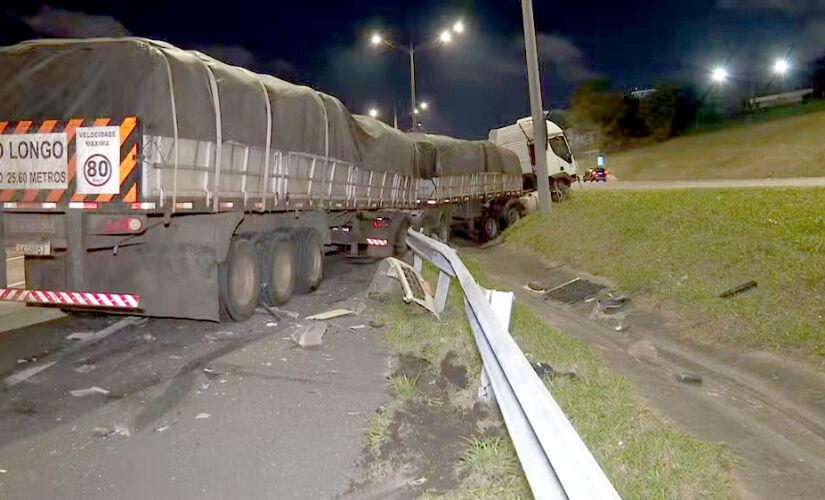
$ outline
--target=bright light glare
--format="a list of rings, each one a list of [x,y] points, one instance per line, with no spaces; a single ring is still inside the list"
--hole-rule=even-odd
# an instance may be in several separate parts
[[[462,21],[457,21],[453,26],[453,30],[454,32],[459,34],[464,32],[464,26]]]
[[[720,83],[724,81],[728,78],[728,74],[726,69],[722,67],[718,67],[714,69],[711,74],[711,77],[714,82]]]
[[[421,110],[427,110],[429,105],[427,102],[421,102],[420,105]]]
[[[372,107],[369,111],[369,116],[373,118],[377,118],[379,114],[379,112],[377,109],[373,108]]]
[[[382,43],[383,39],[381,35],[377,33],[376,33],[371,36],[371,37],[370,41],[372,45],[378,45]]]
[[[417,108],[413,110],[413,113],[417,115],[418,114],[420,113],[419,109]]]
[[[789,65],[787,61],[783,59],[780,59],[775,62],[774,66],[774,70],[777,74],[781,75],[785,74],[788,70],[789,69]]]
[[[440,34],[439,39],[442,43],[448,43],[452,41],[452,33],[449,31],[445,30]]]

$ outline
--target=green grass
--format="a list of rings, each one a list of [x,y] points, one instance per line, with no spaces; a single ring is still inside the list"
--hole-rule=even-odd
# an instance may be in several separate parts
[[[563,371],[572,370],[578,374],[578,380],[545,381],[547,385],[623,498],[668,499],[707,498],[728,498],[736,496],[730,473],[732,457],[724,446],[695,440],[679,430],[667,419],[645,407],[626,379],[612,375],[597,355],[584,343],[548,327],[526,308],[515,304],[511,332],[529,360],[544,361]],[[474,340],[465,316],[460,290],[454,280],[443,321],[439,322],[427,314],[410,314],[412,305],[390,304],[386,318],[389,328],[386,337],[387,345],[398,354],[412,354],[426,359],[436,368],[447,352],[454,351],[461,362],[467,366],[471,384],[467,389],[459,390],[450,398],[453,405],[468,408],[474,404],[481,366]],[[495,421],[479,425],[478,434],[466,440],[464,453],[455,466],[457,472],[464,471],[460,486],[443,496],[450,498],[530,498],[529,489],[499,414],[494,414]],[[477,264],[465,258],[468,268],[484,285],[489,286]],[[432,283],[436,280],[432,271],[425,274]],[[499,431],[498,436],[489,432],[491,427]]]
[[[785,118],[762,121],[757,118],[753,124],[741,124],[711,132],[694,133],[655,144],[607,155],[608,168],[614,172],[619,180],[679,180],[825,176],[825,150],[822,139],[825,135],[825,112],[820,104],[814,112]]]
[[[392,392],[399,400],[404,401],[413,399],[419,395],[419,392],[417,388],[418,377],[409,377],[406,375],[405,374],[391,376],[389,380],[389,385]]]
[[[611,278],[625,291],[670,301],[702,314],[690,318],[690,324],[706,318],[691,334],[701,335],[708,339],[802,355],[821,362],[825,353],[825,324],[822,307],[825,287],[825,189],[782,189],[581,192],[569,202],[554,206],[553,214],[546,218],[530,216],[505,235],[507,244],[526,248],[553,259],[565,261],[580,269]],[[717,297],[721,292],[749,280],[757,281],[758,287],[735,297],[724,299]]]

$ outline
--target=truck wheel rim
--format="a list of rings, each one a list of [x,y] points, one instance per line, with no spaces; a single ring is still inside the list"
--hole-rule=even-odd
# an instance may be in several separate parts
[[[236,304],[241,305],[249,302],[254,294],[255,290],[255,278],[254,263],[251,257],[243,255],[233,261],[233,266],[230,287],[232,299]]]
[[[272,265],[272,275],[271,275],[273,290],[277,296],[281,297],[289,292],[292,270],[292,263],[287,252],[277,249],[274,253]]]
[[[313,248],[311,254],[309,270],[310,271],[309,275],[311,283],[314,285],[320,281],[322,261],[321,254],[321,250],[318,248]]]

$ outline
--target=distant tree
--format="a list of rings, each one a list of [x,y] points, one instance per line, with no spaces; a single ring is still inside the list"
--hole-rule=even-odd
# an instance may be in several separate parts
[[[603,141],[602,146],[612,145],[620,142],[624,137],[622,121],[626,111],[626,105],[622,93],[611,89],[609,82],[605,80],[597,80],[580,85],[573,93],[569,113],[569,121],[571,125],[583,130],[597,130]]]
[[[649,135],[659,142],[670,138],[673,132],[673,124],[676,113],[679,94],[679,89],[675,87],[660,87],[644,98],[640,100],[637,113],[640,120],[644,123]]]

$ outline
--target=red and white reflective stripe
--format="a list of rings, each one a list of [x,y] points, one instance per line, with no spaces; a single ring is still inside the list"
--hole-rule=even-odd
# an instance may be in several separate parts
[[[367,238],[366,241],[368,245],[373,246],[379,246],[383,247],[388,245],[388,240],[379,238]]]
[[[41,304],[52,304],[86,306],[128,309],[137,309],[139,305],[139,296],[135,294],[123,294],[80,292],[51,291],[16,289],[6,289],[0,288],[0,301],[27,302]]]

